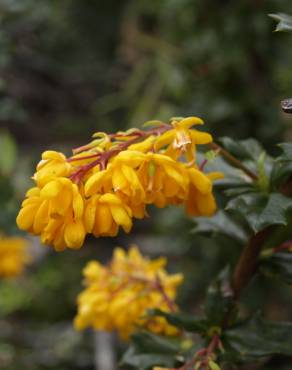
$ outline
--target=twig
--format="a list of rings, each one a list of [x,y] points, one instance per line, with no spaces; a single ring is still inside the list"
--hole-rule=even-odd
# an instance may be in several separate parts
[[[236,167],[240,169],[245,173],[254,181],[258,181],[258,176],[235,157],[226,150],[216,143],[212,142],[213,143],[209,143],[209,145],[213,150],[217,150],[227,161],[231,163]]]
[[[258,257],[265,242],[270,235],[272,227],[267,227],[250,238],[249,242],[244,249],[236,266],[234,272],[232,284],[233,287],[234,297],[236,301],[238,299],[242,290],[247,284],[253,276],[256,271],[257,266],[258,262]]]

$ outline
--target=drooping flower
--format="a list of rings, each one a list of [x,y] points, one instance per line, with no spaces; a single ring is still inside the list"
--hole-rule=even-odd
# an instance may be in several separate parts
[[[84,219],[85,228],[88,233],[92,233],[95,237],[104,236],[116,236],[120,226],[121,226],[127,234],[132,229],[132,212],[129,206],[128,206],[116,195],[112,193],[106,193],[101,195],[100,194],[91,196],[87,202],[86,200]]]
[[[131,247],[128,253],[119,248],[115,250],[111,263],[105,266],[95,261],[91,261],[84,270],[86,289],[78,296],[78,313],[75,319],[75,327],[80,330],[88,327],[92,327],[97,330],[104,330],[108,331],[117,330],[120,336],[125,339],[140,325],[156,333],[171,335],[177,334],[177,330],[166,322],[165,318],[147,318],[146,313],[149,309],[159,308],[167,312],[178,309],[174,303],[177,288],[181,283],[183,278],[181,274],[168,275],[164,268],[167,259],[163,258],[152,261],[142,256],[136,247]]]
[[[92,142],[73,150],[73,156],[67,159],[64,154],[54,151],[45,151],[33,177],[35,186],[29,190],[17,218],[18,227],[40,237],[43,243],[53,245],[57,251],[67,248],[80,248],[88,232],[96,236],[115,236],[121,227],[126,233],[131,230],[134,218],[144,218],[147,214],[147,205],[152,204],[160,208],[170,205],[184,205],[190,215],[212,215],[216,209],[216,203],[213,194],[212,184],[213,178],[203,173],[196,163],[196,145],[212,142],[211,134],[192,129],[193,125],[202,124],[202,120],[196,117],[190,117],[183,119],[172,119],[170,124],[154,121],[157,126],[153,129],[146,131],[132,129],[114,134],[96,133]]]
[[[8,237],[0,236],[0,276],[6,278],[12,278],[17,276],[21,274],[26,266],[31,260],[30,256],[28,252],[28,245],[27,241],[23,238],[19,237]]]
[[[36,172],[33,178],[36,182],[39,187],[43,187],[48,182],[59,177],[66,177],[70,175],[72,169],[70,164],[68,163],[64,154],[60,152],[52,151],[45,151],[42,155],[42,160],[38,163]]]
[[[35,187],[29,190],[26,195],[28,197],[23,201],[21,209],[16,220],[18,226],[21,230],[25,230],[35,235],[41,235],[42,242],[46,244],[53,244],[56,250],[63,250],[66,246],[73,249],[80,248],[84,242],[85,234],[85,229],[83,223],[84,201],[77,184],[72,183],[68,178],[60,177],[50,181],[42,188]]]

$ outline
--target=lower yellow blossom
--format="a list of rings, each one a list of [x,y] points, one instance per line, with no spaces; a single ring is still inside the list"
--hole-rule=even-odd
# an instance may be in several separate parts
[[[80,248],[84,242],[85,234],[85,229],[83,223],[84,201],[79,191],[78,186],[66,178],[61,177],[54,180],[50,181],[41,189],[37,187],[31,189],[26,193],[27,197],[22,204],[22,208],[19,213],[16,220],[19,228],[30,232],[35,235],[41,235],[42,242],[48,244],[53,244],[56,250],[63,250],[66,246],[73,249]]]
[[[20,275],[23,271],[26,265],[30,262],[30,258],[29,254],[27,250],[28,244],[26,240],[20,237],[0,237],[0,276],[6,278],[11,278]]]
[[[84,220],[86,231],[93,234],[97,237],[102,236],[116,236],[120,226],[128,233],[132,227],[132,210],[125,204],[122,201],[118,196],[112,193],[107,193],[102,195],[94,195],[87,201],[85,211]]]
[[[89,262],[84,271],[86,289],[78,296],[78,313],[74,322],[76,328],[81,330],[87,327],[92,327],[97,330],[111,331],[115,329],[124,340],[140,325],[156,333],[170,335],[178,334],[176,328],[168,324],[163,317],[147,318],[145,314],[150,309],[158,308],[167,312],[177,309],[174,303],[177,288],[181,283],[183,278],[181,274],[168,275],[164,268],[166,261],[165,257],[152,261],[142,256],[136,247],[131,247],[128,253],[120,248],[116,248],[112,261],[106,267],[95,261]]]

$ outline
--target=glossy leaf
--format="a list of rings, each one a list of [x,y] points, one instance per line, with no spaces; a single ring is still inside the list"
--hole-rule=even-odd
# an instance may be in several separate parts
[[[225,348],[227,356],[233,352],[233,356],[239,361],[246,361],[261,357],[275,354],[288,355],[292,355],[292,323],[288,322],[276,322],[263,319],[258,313],[257,315],[231,329],[225,331],[223,339],[223,344]]]
[[[283,153],[278,159],[278,160],[283,161],[292,161],[292,143],[282,143],[278,145],[283,151]]]
[[[233,303],[232,301],[233,293],[231,288],[230,279],[230,272],[229,268],[225,268],[219,275],[215,281],[209,286],[206,297],[205,304],[205,312],[209,326],[221,326],[223,320],[225,315],[231,308]]]
[[[134,368],[144,370],[151,369],[155,366],[160,366],[168,368],[173,367],[175,363],[175,359],[172,355],[162,354],[150,354],[141,352],[137,352],[133,346],[130,346],[123,356],[120,362],[120,366]]]
[[[192,232],[195,233],[202,233],[200,234],[209,233],[216,233],[227,236],[232,239],[235,239],[240,242],[246,242],[247,236],[243,228],[230,217],[225,212],[220,210],[212,217],[198,217],[195,219],[196,225]]]
[[[229,201],[226,208],[230,210],[238,212],[243,215],[254,232],[257,232],[270,225],[287,225],[287,211],[292,208],[292,199],[285,196],[279,193],[264,194],[262,193],[247,193],[239,196]]]
[[[131,345],[122,358],[121,362],[121,366],[129,366],[135,368],[142,369],[150,369],[154,366],[173,367],[176,361],[175,357],[180,350],[180,343],[178,340],[161,336],[155,335],[151,333],[147,332],[141,332],[134,334],[131,338],[132,341]]]
[[[271,182],[274,188],[278,188],[281,184],[285,183],[292,174],[292,144],[290,143],[281,143],[283,144],[279,144],[279,147],[283,150],[283,154],[277,158],[276,159],[273,168],[271,176]]]
[[[285,282],[288,284],[292,284],[292,253],[286,252],[282,252],[280,253],[276,253],[269,257],[270,258],[265,258],[261,260],[259,268],[260,272],[266,276],[271,278],[275,278]]]
[[[288,32],[292,32],[292,18],[290,15],[283,13],[278,13],[276,14],[270,14],[269,16],[278,22],[278,23],[275,30],[277,32],[281,31]]]
[[[241,159],[257,160],[260,155],[263,151],[263,149],[261,145],[254,139],[249,139],[238,141],[240,140],[235,140],[229,137],[223,137],[219,139],[220,143],[222,143],[223,147],[236,157],[236,158]]]
[[[202,332],[206,331],[207,327],[207,324],[205,319],[198,318],[191,315],[179,312],[180,313],[167,313],[163,311],[157,309],[150,312],[151,316],[161,316],[165,318],[170,324],[177,327],[178,328],[183,329],[189,332]]]

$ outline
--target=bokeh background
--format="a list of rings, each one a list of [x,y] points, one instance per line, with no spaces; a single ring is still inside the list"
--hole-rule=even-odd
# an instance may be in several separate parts
[[[256,137],[271,154],[277,151],[275,144],[292,138],[292,123],[290,117],[281,112],[280,100],[292,95],[292,35],[273,33],[274,24],[268,13],[292,12],[291,0],[123,0],[0,0],[0,232],[10,235],[18,234],[15,224],[15,216],[24,193],[32,183],[30,178],[42,152],[48,149],[60,150],[70,154],[71,148],[87,143],[94,132],[140,127],[144,121],[151,119],[167,119],[173,116],[198,115],[205,120],[207,130],[217,137],[226,135],[236,138]],[[171,271],[184,271],[186,279],[179,297],[180,305],[188,312],[200,312],[205,290],[209,282],[227,262],[234,262],[240,250],[242,239],[239,233],[237,243],[219,235],[208,237],[191,234],[196,222],[185,217],[182,209],[171,209],[157,211],[150,210],[151,218],[137,222],[130,237],[121,234],[115,239],[89,239],[81,250],[56,253],[50,248],[39,245],[38,239],[29,238],[33,262],[22,276],[16,279],[0,281],[0,369],[11,370],[90,370],[98,367],[102,370],[113,370],[107,359],[101,369],[100,347],[110,357],[112,348],[118,358],[124,347],[115,337],[98,337],[90,331],[83,333],[75,332],[71,323],[76,311],[75,299],[82,288],[82,268],[89,259],[109,260],[114,246],[137,243],[146,254],[154,257],[163,254],[169,255]],[[269,317],[291,319],[292,299],[291,288],[259,277],[252,289],[245,294],[246,311],[262,308]]]

